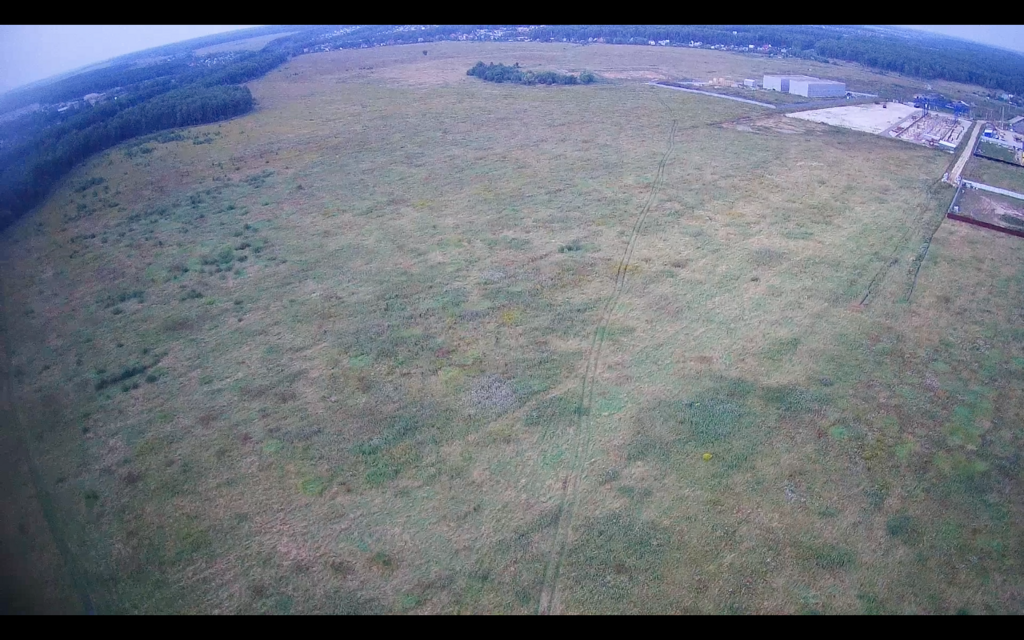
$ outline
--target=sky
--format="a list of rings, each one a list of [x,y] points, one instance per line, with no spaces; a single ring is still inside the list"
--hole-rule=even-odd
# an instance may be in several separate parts
[[[212,34],[246,28],[250,25],[4,25],[0,25],[0,92],[55,75],[132,52]]]
[[[926,31],[973,41],[1017,51],[1024,52],[1024,25],[898,25],[904,28]]]

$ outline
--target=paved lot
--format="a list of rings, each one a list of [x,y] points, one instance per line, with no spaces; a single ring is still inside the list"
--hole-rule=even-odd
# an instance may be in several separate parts
[[[838,107],[785,114],[790,117],[843,127],[875,134],[881,133],[912,115],[917,110],[913,107],[897,103],[889,103],[884,109],[882,105],[869,104]]]

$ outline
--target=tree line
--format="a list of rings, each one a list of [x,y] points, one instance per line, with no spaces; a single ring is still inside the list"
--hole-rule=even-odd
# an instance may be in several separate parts
[[[192,86],[168,92],[119,112],[83,128],[67,130],[63,135],[48,135],[21,163],[8,165],[0,175],[0,228],[5,227],[40,201],[55,183],[79,163],[92,155],[135,137],[167,129],[204,124],[243,114],[253,109],[253,98],[247,86],[228,85],[211,87]]]
[[[618,25],[580,26],[561,25],[535,28],[530,31],[530,39],[585,42],[592,38],[615,44],[646,44],[651,41],[668,40],[675,44],[696,43],[742,47],[769,45],[777,49],[786,48],[788,54],[820,61],[832,59],[858,63],[873,68],[928,79],[939,79],[967,83],[1015,94],[1024,93],[1024,55],[974,43],[924,34],[907,37],[850,26],[718,25]]]
[[[487,81],[499,83],[512,83],[530,85],[540,84],[551,85],[557,84],[562,85],[589,84],[595,80],[595,76],[589,72],[583,72],[578,76],[570,74],[561,74],[551,71],[543,71],[537,72],[521,69],[518,62],[511,66],[500,63],[485,64],[481,61],[477,63],[467,71],[467,75],[477,77]]]
[[[209,67],[177,64],[155,65],[146,74],[134,69],[122,69],[121,77],[112,71],[103,73],[99,86],[70,78],[75,82],[59,82],[48,89],[50,98],[71,93],[80,98],[80,91],[96,91],[98,86],[121,87],[116,97],[92,106],[84,106],[70,115],[47,113],[20,118],[2,131],[8,134],[0,151],[0,229],[4,228],[41,201],[53,186],[77,164],[90,156],[134,137],[172,128],[204,124],[244,114],[253,108],[254,102],[249,89],[239,84],[258,77],[287,60],[289,55],[281,50],[238,55],[226,63]]]

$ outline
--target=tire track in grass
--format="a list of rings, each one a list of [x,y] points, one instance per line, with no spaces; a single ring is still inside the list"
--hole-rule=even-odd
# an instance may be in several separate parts
[[[946,214],[944,211],[938,218],[936,223],[931,230],[918,253],[913,259],[915,263],[911,282],[904,298],[905,302],[909,303],[916,287],[916,284],[921,267],[928,254],[933,237],[936,234],[946,218]]]
[[[862,306],[866,305],[869,297],[875,289],[876,282],[880,283],[885,277],[893,266],[898,265],[898,260],[897,255],[903,247],[912,232],[913,228],[909,226],[897,243],[887,259],[880,267],[869,283],[864,294],[859,303]]]
[[[940,227],[946,216],[945,210],[933,221],[928,214],[930,201],[921,206],[924,210],[915,224],[910,225],[896,244],[888,259],[881,265],[875,275],[869,283],[865,292],[860,301],[860,306],[865,306],[869,301],[874,301],[878,292],[894,266],[901,262],[896,254],[909,251],[908,247],[913,242],[921,242],[920,246],[909,259],[909,265],[906,275],[908,283],[904,289],[905,293],[898,301],[909,303],[915,288],[921,266],[927,255],[933,237]]]
[[[558,510],[555,538],[545,572],[538,609],[539,614],[544,615],[560,612],[559,576],[571,530],[574,512],[579,500],[579,487],[584,476],[585,461],[590,452],[592,429],[590,416],[598,366],[608,324],[622,293],[633,255],[646,218],[664,180],[664,169],[673,150],[678,121],[673,119],[668,141],[668,148],[660,160],[651,190],[633,225],[627,245],[618,264],[613,292],[602,309],[597,327],[593,335],[581,387],[580,399],[576,409],[576,427],[570,435],[574,437],[575,445],[570,462],[569,476],[563,481],[561,498]]]
[[[6,294],[6,281],[0,275],[0,318],[2,334],[0,338],[0,347],[4,352],[6,379],[0,382],[0,406],[6,406],[8,421],[5,427],[15,433],[24,455],[30,481],[40,510],[47,527],[52,546],[62,562],[66,577],[73,591],[80,601],[83,614],[95,615],[96,609],[85,574],[60,522],[60,517],[32,450],[31,435],[27,432],[14,398],[14,380],[8,316],[8,298]],[[50,552],[50,546],[41,535],[36,544],[47,549],[43,552]]]

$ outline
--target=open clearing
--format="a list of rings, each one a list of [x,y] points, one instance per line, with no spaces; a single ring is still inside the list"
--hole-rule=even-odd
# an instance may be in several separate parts
[[[714,52],[648,47],[444,43],[299,56],[251,86],[260,108],[246,117],[186,131],[184,138],[131,142],[83,163],[39,210],[5,233],[0,246],[11,399],[54,515],[78,571],[75,581],[103,613],[1019,613],[1024,611],[1024,433],[1024,273],[1019,240],[943,219],[954,189],[939,182],[951,158],[935,150],[779,115],[756,106],[646,86],[646,78],[759,74],[769,61]],[[614,69],[624,79],[583,86],[529,87],[481,82],[464,74],[478,59],[562,71]],[[854,68],[788,63],[772,71],[848,74],[870,91],[872,75]],[[27,512],[23,532],[26,550],[41,517]],[[60,563],[44,555],[38,565],[51,574]]]
[[[846,106],[785,114],[789,117],[838,126],[864,132],[879,134],[921,111],[899,103],[888,103],[884,109],[882,105],[869,104]]]

